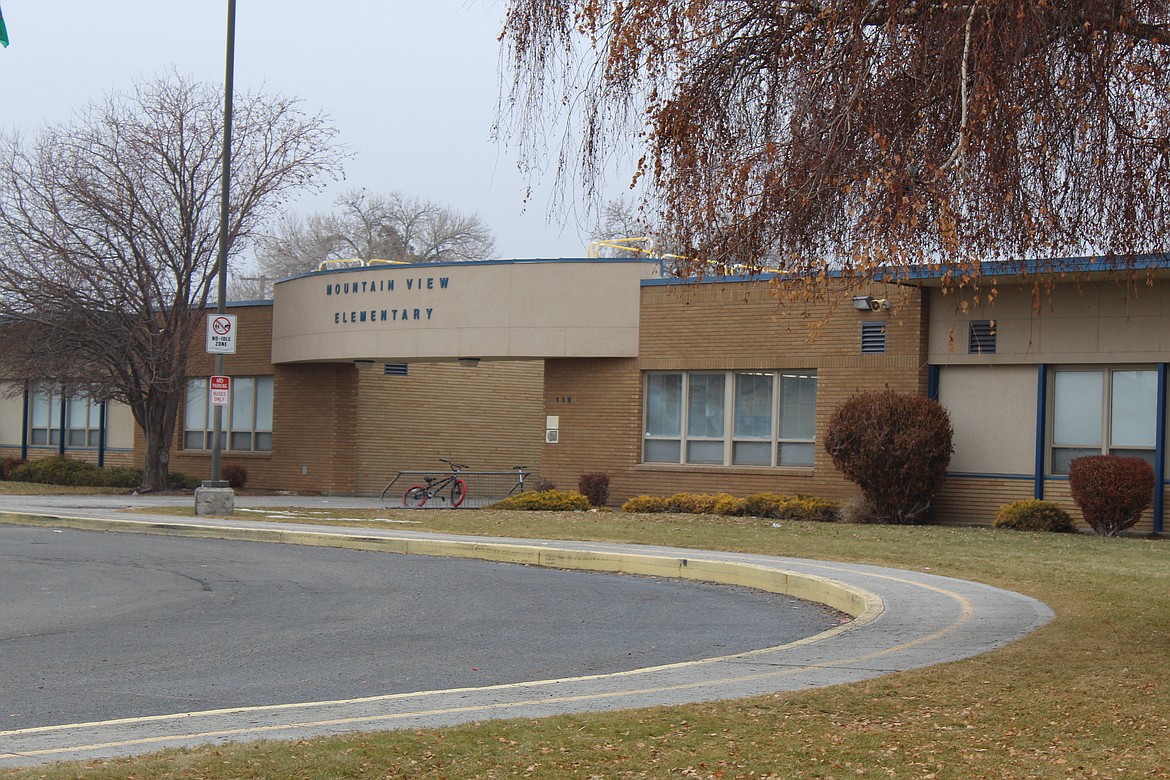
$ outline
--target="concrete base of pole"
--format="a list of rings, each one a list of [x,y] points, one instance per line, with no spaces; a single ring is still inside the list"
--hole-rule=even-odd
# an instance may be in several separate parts
[[[206,482],[195,490],[195,512],[196,516],[203,515],[229,516],[234,513],[234,491],[224,482],[210,483]]]

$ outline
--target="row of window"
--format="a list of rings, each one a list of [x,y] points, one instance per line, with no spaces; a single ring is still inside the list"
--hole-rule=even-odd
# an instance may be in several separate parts
[[[32,388],[29,401],[29,443],[35,446],[60,446],[62,427],[65,432],[65,444],[69,447],[99,447],[102,419],[102,402],[94,399],[86,392],[73,393],[63,398],[60,387],[50,388],[42,385]],[[63,426],[61,416],[63,399],[65,420]]]
[[[643,461],[650,463],[812,467],[815,450],[816,372],[806,371],[772,371],[726,371],[652,372],[645,375]]]
[[[221,429],[224,435],[222,449],[233,451],[272,451],[273,391],[273,376],[268,376],[232,377],[229,403],[221,414]],[[209,450],[214,448],[214,413],[209,391],[210,377],[188,379],[187,385],[182,445],[187,450]]]

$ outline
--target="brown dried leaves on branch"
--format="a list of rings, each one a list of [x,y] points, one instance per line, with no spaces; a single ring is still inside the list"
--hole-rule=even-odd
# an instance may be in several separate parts
[[[628,2],[511,0],[502,38],[513,79],[504,118],[527,154],[537,156],[549,120],[558,120],[566,131],[557,166],[587,192],[596,192],[615,149],[631,149],[668,232],[686,239],[695,255],[724,268],[772,266],[814,275],[828,263],[865,277],[881,266],[902,268],[925,260],[974,271],[978,261],[1102,254],[1130,255],[1162,251],[1168,224],[1162,191],[1170,184],[1170,4],[1158,0],[1055,2],[1036,0],[945,2],[938,0],[853,0],[797,2],[710,0]]]

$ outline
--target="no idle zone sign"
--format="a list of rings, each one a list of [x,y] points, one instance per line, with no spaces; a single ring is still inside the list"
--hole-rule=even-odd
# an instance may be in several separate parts
[[[212,354],[236,354],[237,315],[224,314],[210,314],[207,319],[206,352]]]

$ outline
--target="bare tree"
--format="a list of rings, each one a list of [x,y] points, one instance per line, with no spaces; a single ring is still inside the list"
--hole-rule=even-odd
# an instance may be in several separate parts
[[[1039,2],[1035,0],[830,0],[812,1],[711,0],[620,2],[510,0],[502,39],[513,82],[500,116],[529,160],[541,158],[550,117],[562,122],[565,134],[556,170],[588,194],[598,192],[615,149],[633,148],[633,178],[648,188],[669,233],[685,238],[692,254],[721,268],[776,257],[793,276],[820,285],[827,265],[866,279],[891,266],[905,270],[919,263],[945,264],[961,276],[978,276],[981,259],[1016,260],[1102,253],[1123,265],[1139,253],[1164,251],[1169,225],[1165,193],[1170,182],[1170,7],[1162,0]]]
[[[204,310],[216,286],[222,134],[222,92],[176,75],[137,83],[128,94],[115,93],[79,113],[72,123],[46,126],[31,144],[16,135],[0,136],[0,314],[9,330],[0,346],[0,363],[5,375],[95,386],[105,396],[127,404],[146,441],[143,490],[164,489],[192,339],[204,324]],[[335,132],[321,116],[305,116],[290,99],[245,95],[234,98],[229,241],[233,257],[290,193],[339,172],[342,154],[334,142]]]
[[[393,192],[387,195],[372,195],[363,190],[349,190],[337,198],[335,212],[311,214],[307,217],[289,215],[282,219],[274,231],[259,241],[256,256],[259,273],[270,280],[315,269],[322,261],[356,259],[366,262],[375,259],[420,263],[490,259],[495,256],[494,234],[478,215],[464,215],[436,203]]]

